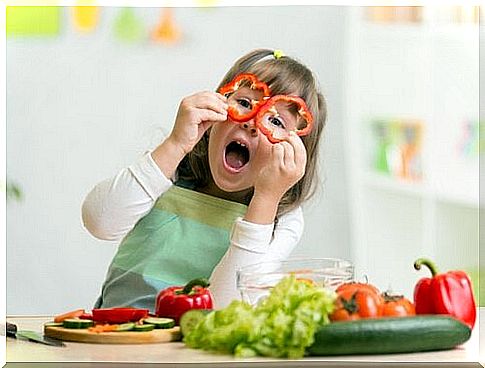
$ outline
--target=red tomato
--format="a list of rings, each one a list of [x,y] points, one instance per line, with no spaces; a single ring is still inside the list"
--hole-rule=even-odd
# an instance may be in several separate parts
[[[414,304],[404,297],[400,295],[390,295],[384,292],[384,299],[385,301],[383,307],[383,311],[382,315],[388,317],[397,317],[412,316],[416,314]]]
[[[378,288],[368,283],[348,282],[350,283],[345,283],[340,285],[336,290],[337,293],[343,292],[345,290],[361,290],[365,289],[378,295],[382,295],[381,294]]]
[[[375,318],[381,316],[384,300],[379,290],[373,285],[366,283],[350,282],[341,285],[336,289],[337,297],[335,305],[336,309],[330,316],[331,321],[354,320],[364,318]]]
[[[330,316],[331,321],[342,320],[352,320],[364,318],[375,318],[381,316],[382,313],[383,301],[382,297],[374,292],[367,288],[356,289],[354,288],[350,288],[339,291],[335,311]]]

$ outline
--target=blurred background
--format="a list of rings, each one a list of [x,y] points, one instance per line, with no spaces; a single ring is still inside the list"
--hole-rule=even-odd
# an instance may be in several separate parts
[[[281,49],[313,70],[327,99],[329,114],[321,152],[321,182],[319,194],[304,207],[306,231],[293,257],[341,257],[355,262],[357,280],[368,280],[384,290],[389,288],[411,298],[415,282],[429,273],[412,269],[414,260],[423,255],[435,260],[440,270],[464,269],[470,273],[477,288],[479,251],[479,158],[482,152],[479,142],[479,8],[471,6],[409,7],[361,7],[315,6],[175,8],[80,7],[7,7],[7,314],[55,314],[71,309],[92,308],[118,243],[95,240],[81,225],[81,203],[94,184],[117,173],[162,140],[170,131],[181,98],[200,90],[213,90],[233,61],[254,48]]]

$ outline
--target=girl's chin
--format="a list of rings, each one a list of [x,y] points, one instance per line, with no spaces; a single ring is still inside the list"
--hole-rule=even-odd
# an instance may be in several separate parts
[[[216,177],[215,179],[214,177],[214,182],[219,189],[225,192],[231,193],[235,193],[245,191],[251,188],[253,186],[249,184],[241,182],[238,183],[234,181],[234,177],[232,178]]]

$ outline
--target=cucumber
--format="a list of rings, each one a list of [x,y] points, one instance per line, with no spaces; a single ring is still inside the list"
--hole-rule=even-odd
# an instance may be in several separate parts
[[[151,324],[155,326],[155,329],[167,329],[171,328],[175,326],[175,322],[174,319],[170,318],[163,318],[149,317],[143,320],[144,325],[145,324]]]
[[[152,331],[155,327],[155,325],[151,324],[135,324],[134,328],[133,329],[134,331],[143,332]]]
[[[48,322],[44,324],[44,327],[63,327],[63,322]]]
[[[92,320],[73,318],[69,318],[71,319],[65,319],[63,322],[63,326],[64,328],[75,329],[86,329],[93,326],[94,322]]]
[[[116,332],[120,332],[129,331],[133,330],[135,326],[135,323],[131,322],[127,322],[129,323],[124,323],[117,326],[116,331]]]
[[[363,319],[355,321],[333,322],[318,329],[314,336],[314,342],[307,350],[308,354],[313,356],[328,355],[374,354],[415,352],[450,349],[467,341],[471,335],[471,328],[453,318],[447,316],[427,315],[419,316],[391,318]]]
[[[181,334],[184,336],[197,325],[199,321],[203,320],[212,310],[208,309],[193,309],[184,313],[181,317],[179,322]]]

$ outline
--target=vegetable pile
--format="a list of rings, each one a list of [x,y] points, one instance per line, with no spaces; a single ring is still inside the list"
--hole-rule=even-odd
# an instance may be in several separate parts
[[[93,309],[91,313],[86,313],[84,309],[80,309],[64,313],[55,317],[53,322],[49,322],[44,325],[47,327],[61,327],[69,329],[86,329],[90,332],[95,333],[132,331],[145,332],[155,329],[169,329],[175,326],[175,319],[167,318],[158,318],[150,316],[148,309],[132,308],[107,308]]]
[[[339,321],[356,320],[370,318],[393,317],[399,317],[412,316],[416,314],[414,304],[402,295],[392,294],[387,292],[381,293],[378,288],[370,284],[354,282],[349,282],[341,285],[336,289],[337,297],[335,310],[330,316],[331,321]]]
[[[250,357],[258,355],[276,357],[298,358],[303,357],[306,348],[313,343],[315,331],[320,327],[329,322],[329,314],[333,311],[335,298],[334,292],[318,287],[310,283],[297,280],[293,275],[281,280],[272,290],[268,297],[254,307],[244,302],[235,300],[227,308],[211,312],[198,322],[184,337],[184,341],[189,347],[234,354],[238,357]]]

